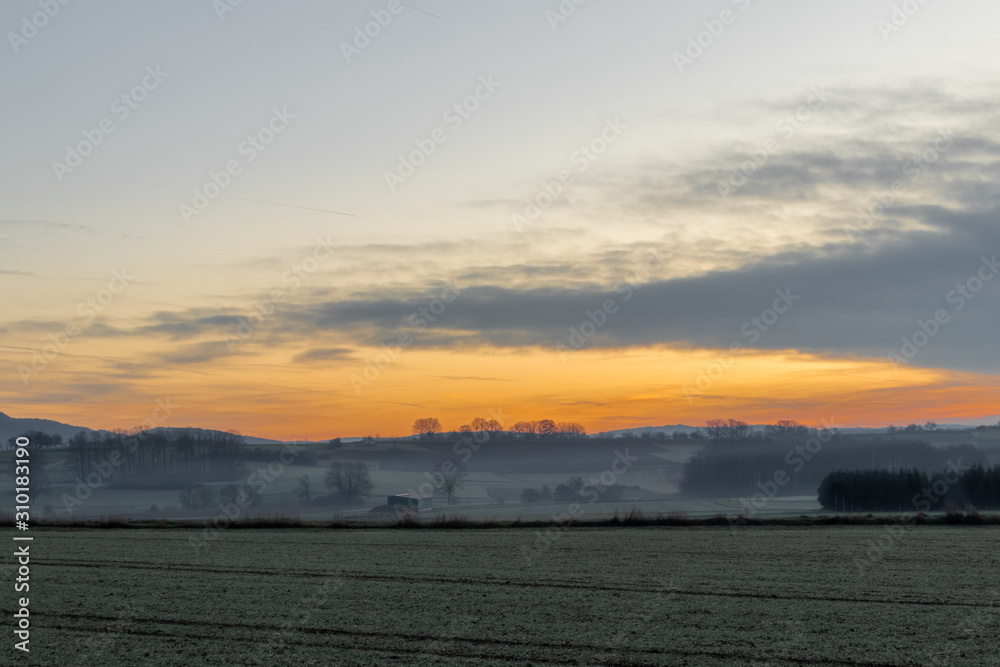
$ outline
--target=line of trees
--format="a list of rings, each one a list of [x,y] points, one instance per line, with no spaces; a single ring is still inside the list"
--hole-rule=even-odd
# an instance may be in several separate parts
[[[482,433],[494,438],[504,434],[521,439],[582,437],[586,435],[586,430],[581,424],[574,422],[559,422],[549,419],[530,421],[520,421],[514,424],[508,432],[497,419],[477,417],[459,427],[458,433],[465,434]],[[423,439],[429,439],[444,431],[438,418],[429,417],[416,419],[412,427],[413,434]]]
[[[62,435],[58,434],[49,434],[39,431],[29,430],[18,436],[12,437],[7,440],[8,449],[15,449],[18,438],[22,437],[29,438],[31,448],[47,448],[62,447],[64,443]]]
[[[819,485],[818,494],[819,501],[824,508],[842,512],[867,511],[901,511],[914,510],[912,499],[921,495],[921,489],[929,488],[931,483],[927,474],[916,469],[891,471],[885,470],[834,471],[828,474]]]
[[[916,468],[926,472],[944,469],[950,461],[961,461],[963,465],[990,464],[988,457],[983,451],[970,444],[939,447],[914,439],[883,439],[879,436],[867,437],[847,436],[822,431],[803,436],[794,436],[776,439],[761,439],[748,446],[746,440],[725,440],[715,441],[695,453],[685,465],[680,485],[682,493],[701,496],[751,495],[777,478],[784,480],[777,492],[781,495],[812,495],[826,475],[834,470],[856,470],[871,469],[896,471]]]
[[[837,511],[925,511],[942,509],[952,505],[957,507],[970,505],[979,509],[1000,509],[1000,466],[987,467],[977,464],[963,471],[953,469],[932,477],[920,470],[839,470],[831,472],[822,481],[818,490],[818,500],[824,508]]]
[[[704,428],[709,439],[714,440],[742,440],[749,439],[752,433],[752,427],[744,421],[735,419],[721,420],[723,419],[712,419],[707,421]]]
[[[766,425],[761,431],[755,431],[753,427],[745,421],[732,418],[728,419],[715,419],[707,420],[704,429],[707,437],[714,441],[742,441],[754,439],[775,439],[807,436],[811,433],[812,429],[794,420],[779,420],[775,423]]]
[[[172,480],[215,480],[230,479],[244,470],[240,458],[245,446],[245,438],[235,433],[190,428],[178,429],[160,429],[130,432],[121,431],[105,434],[80,432],[69,440],[68,448],[78,476],[82,479],[96,471],[106,482],[143,480],[160,482]]]
[[[517,436],[525,439],[542,438],[564,438],[586,436],[586,431],[581,424],[574,422],[555,422],[549,418],[535,421],[521,421],[514,424],[512,430]]]

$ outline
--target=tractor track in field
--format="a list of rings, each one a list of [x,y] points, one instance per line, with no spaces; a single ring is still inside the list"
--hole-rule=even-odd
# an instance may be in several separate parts
[[[237,629],[253,632],[272,632],[276,635],[292,633],[309,636],[331,635],[341,637],[359,637],[382,640],[395,639],[400,641],[437,643],[446,642],[519,649],[530,648],[546,651],[569,651],[600,655],[627,653],[626,659],[600,663],[623,667],[648,663],[634,662],[640,659],[666,656],[709,657],[725,660],[768,660],[800,665],[805,664],[838,665],[854,667],[900,667],[899,663],[842,660],[829,658],[795,658],[704,650],[616,648],[577,643],[525,642],[486,638],[468,638],[428,635],[319,628],[284,628],[280,626],[271,626],[178,619],[150,619],[132,618],[128,628],[119,629],[116,633],[154,637],[196,639],[214,642],[224,641],[241,642],[210,634],[192,634],[134,628],[130,624],[154,624],[204,628],[216,628],[223,631]],[[459,658],[516,660],[523,663],[536,663],[540,660],[548,663],[569,665],[592,664],[592,660],[585,658],[576,659],[545,656],[526,658],[486,653],[421,649],[408,647],[382,648],[303,640],[296,637],[294,645],[318,648],[346,648],[359,651],[394,654],[401,653]],[[53,612],[38,612],[38,616],[86,620],[118,621],[119,617]],[[46,624],[47,628],[89,633],[106,633],[104,628],[92,629],[74,625],[60,625]]]
[[[634,593],[666,593],[678,595],[799,601],[833,602],[948,607],[999,608],[993,603],[907,599],[891,600],[851,597],[831,597],[736,591],[703,591],[672,589],[661,590],[631,586],[592,585],[585,583],[554,580],[541,580],[521,581],[510,579],[484,579],[420,576],[398,576],[344,572],[319,572],[261,569],[210,568],[189,565],[168,565],[137,561],[126,563],[42,558],[32,562],[42,566],[94,568],[105,569],[114,568],[165,571],[176,573],[202,573],[305,578],[336,578],[369,581],[491,586],[511,586],[535,588],[551,588]]]

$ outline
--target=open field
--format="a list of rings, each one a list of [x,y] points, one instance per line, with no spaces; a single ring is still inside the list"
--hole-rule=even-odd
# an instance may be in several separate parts
[[[887,526],[819,528],[552,528],[544,540],[536,529],[450,530],[247,530],[219,532],[208,542],[195,530],[33,530],[31,586],[32,653],[18,664],[155,665],[301,664],[324,665],[1000,665],[1000,571],[996,549],[1000,527],[914,526],[890,540]],[[13,560],[5,549],[0,568],[6,581],[13,580]],[[4,613],[10,615],[13,595],[3,597]],[[872,560],[868,556],[872,542],[883,546]]]

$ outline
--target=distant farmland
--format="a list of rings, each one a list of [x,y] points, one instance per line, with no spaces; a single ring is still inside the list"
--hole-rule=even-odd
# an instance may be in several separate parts
[[[541,535],[534,529],[438,530],[234,530],[218,532],[209,542],[196,530],[91,530],[35,529],[32,550],[32,653],[23,664],[266,665],[1000,665],[1000,571],[996,549],[1000,528],[917,526],[890,533],[886,526],[818,528],[572,528]],[[6,551],[0,561],[7,581],[13,579],[13,558]],[[13,597],[5,596],[7,614]]]

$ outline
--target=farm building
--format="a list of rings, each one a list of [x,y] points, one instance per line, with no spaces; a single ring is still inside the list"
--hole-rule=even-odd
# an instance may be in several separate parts
[[[415,494],[407,493],[388,496],[388,505],[391,507],[395,505],[401,505],[412,510],[432,509],[432,498],[429,497],[425,498]]]

